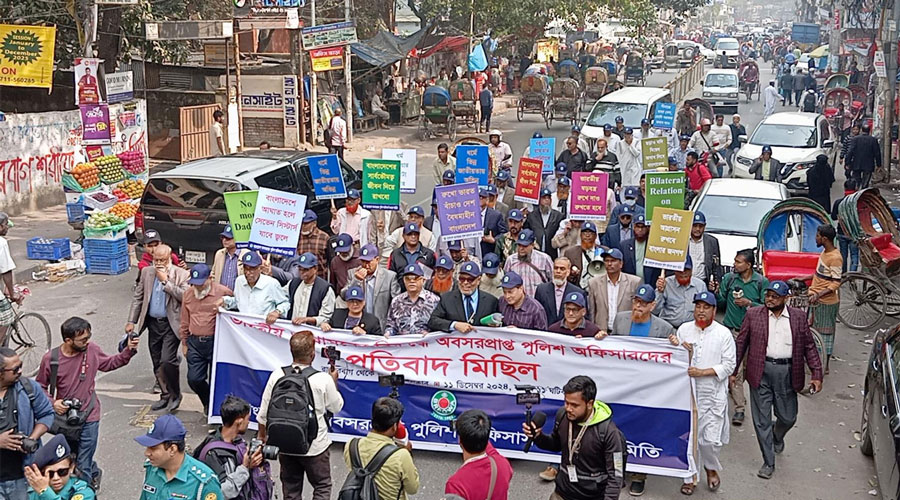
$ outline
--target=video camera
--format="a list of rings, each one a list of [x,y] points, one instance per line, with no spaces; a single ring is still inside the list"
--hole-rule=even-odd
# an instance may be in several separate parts
[[[321,353],[322,357],[327,358],[329,361],[330,368],[334,370],[336,361],[341,359],[341,352],[333,346],[322,347]]]
[[[531,427],[532,431],[536,433],[545,423],[547,418],[546,414],[540,411],[532,414],[532,406],[540,404],[541,400],[540,394],[535,386],[522,384],[518,384],[514,386],[518,392],[516,395],[516,404],[525,406],[525,423]],[[533,438],[529,438],[524,447],[524,452],[529,452],[533,442]]]
[[[379,385],[383,387],[391,387],[391,392],[388,396],[397,400],[399,397],[398,387],[405,385],[405,379],[404,375],[392,372],[391,374],[379,376]]]
[[[262,452],[262,457],[266,460],[276,460],[280,451],[279,447],[270,445],[265,445],[262,440],[256,439],[252,439],[250,445],[248,452],[250,455],[254,454],[257,450],[261,448]]]

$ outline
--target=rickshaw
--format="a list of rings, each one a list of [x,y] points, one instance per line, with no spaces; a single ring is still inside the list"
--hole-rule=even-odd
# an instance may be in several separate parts
[[[439,129],[443,129],[450,140],[455,140],[457,131],[457,122],[452,107],[451,97],[448,91],[442,87],[435,85],[425,89],[422,98],[422,114],[420,114],[417,136],[420,140],[435,137]]]
[[[582,76],[577,63],[570,59],[565,59],[558,64],[557,71],[557,78],[569,78],[580,82]]]
[[[608,75],[605,68],[598,66],[587,68],[585,75],[585,87],[583,93],[582,105],[587,104],[591,104],[595,101],[603,96],[607,93],[608,85]]]
[[[630,81],[644,85],[646,82],[646,69],[643,56],[640,52],[633,51],[628,54],[626,59],[624,83],[626,84]]]
[[[692,133],[694,132],[703,119],[708,119],[712,124],[715,119],[715,114],[712,105],[707,101],[701,98],[697,98],[685,100],[685,104],[691,107],[694,111],[694,115],[696,122],[692,128]],[[676,122],[677,120],[677,113],[676,115]]]
[[[609,77],[610,83],[617,81],[618,68],[619,70],[618,64],[616,60],[610,57],[604,57],[602,61],[600,62],[600,66],[605,68]]]
[[[741,63],[738,70],[740,90],[745,94],[748,102],[750,101],[755,92],[758,101],[760,100],[761,92],[759,81],[759,67],[755,60],[749,59]],[[749,68],[755,68],[755,76],[747,74]]]
[[[479,113],[474,89],[470,81],[460,79],[450,83],[451,107],[452,111],[458,122],[462,123],[469,127],[475,126],[476,132],[480,132],[480,128]]]
[[[852,95],[849,89],[845,88],[831,88],[826,90],[823,99],[823,107],[822,112],[833,129],[839,132],[851,126],[852,121],[856,118],[852,108]],[[845,112],[843,118],[839,114],[839,104],[843,104]]]
[[[840,300],[839,319],[846,326],[859,330],[869,330],[879,324],[886,315],[900,316],[900,289],[894,279],[900,272],[900,233],[892,211],[877,188],[867,188],[845,197],[839,205],[838,221],[843,232],[858,244],[860,271],[843,274],[839,292]]]
[[[526,113],[538,113],[544,118],[546,114],[548,91],[548,79],[545,75],[532,73],[524,75],[520,83],[520,88],[521,96],[517,110],[517,120],[521,121]]]
[[[547,111],[544,115],[545,123],[548,129],[550,128],[554,119],[570,121],[574,125],[580,121],[581,103],[582,98],[580,86],[576,80],[569,78],[556,78],[551,86],[550,99]]]
[[[830,76],[827,80],[825,84],[825,89],[838,88],[845,88],[849,86],[849,77],[847,74],[839,73],[835,73]]]
[[[855,85],[850,85],[846,88],[852,93],[851,111],[860,117],[864,111],[868,96],[866,88],[862,85],[854,84]]]

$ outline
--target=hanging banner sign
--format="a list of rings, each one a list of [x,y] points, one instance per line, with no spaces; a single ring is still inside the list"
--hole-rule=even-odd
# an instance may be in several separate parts
[[[528,157],[543,161],[543,167],[542,171],[543,175],[552,174],[554,169],[555,153],[555,146],[556,138],[534,138],[530,139]]]
[[[660,168],[664,168],[668,166],[668,158],[667,139],[664,137],[650,137],[641,139],[642,161],[644,170],[650,170]]]
[[[298,95],[299,89],[297,76],[293,75],[283,75],[283,113],[284,147],[290,148],[299,146],[299,132],[300,110],[299,99]]]
[[[343,69],[344,65],[344,49],[342,45],[337,47],[331,47],[327,48],[310,50],[309,53],[312,60],[312,67],[313,71],[320,72],[334,70]]]
[[[358,42],[355,24],[353,21],[335,23],[302,28],[301,33],[301,38],[303,49],[308,51],[313,49],[343,45],[346,45]]]
[[[15,25],[0,24],[0,86],[10,86],[52,88],[56,28],[43,26]]]
[[[87,104],[80,106],[82,120],[83,136],[83,144],[110,144],[111,140],[109,118],[109,110],[107,104]]]
[[[490,159],[488,146],[484,145],[461,145],[456,147],[456,159],[457,163],[456,174],[456,183],[461,184],[471,182],[476,182],[480,188],[484,188],[489,184],[490,172]]]
[[[400,210],[400,205],[401,165],[400,161],[394,160],[364,159],[363,164],[362,191],[362,206],[367,209],[386,210]]]
[[[607,208],[608,182],[609,174],[605,172],[573,172],[568,207],[568,218],[574,220],[607,220]]]
[[[341,199],[346,198],[346,190],[337,155],[331,154],[330,155],[314,156],[308,157],[308,164],[315,193],[316,199],[322,200],[329,199]]]
[[[685,174],[682,170],[678,172],[649,172],[645,175],[646,185],[646,198],[645,207],[647,212],[646,217],[648,221],[652,221],[655,207],[673,208],[680,209],[684,207],[685,195]]]
[[[101,60],[94,58],[76,58],[74,67],[75,89],[75,105],[90,104],[97,104],[101,102],[100,89],[98,79],[98,67]]]
[[[382,158],[385,159],[400,161],[401,169],[401,193],[411,194],[416,192],[417,149],[395,149],[387,148],[382,150]]]

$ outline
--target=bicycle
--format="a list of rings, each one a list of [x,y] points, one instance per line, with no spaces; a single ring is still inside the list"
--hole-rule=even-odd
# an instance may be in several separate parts
[[[801,310],[807,315],[808,320],[811,320],[810,301],[807,291],[808,287],[804,282],[791,279],[788,282],[791,291],[787,301],[787,305]],[[818,331],[810,325],[809,329],[812,336],[817,351],[823,366],[823,375],[826,356],[826,352],[824,339]],[[809,369],[807,365],[807,373]]]
[[[19,305],[12,301],[11,304],[15,318],[12,324],[8,327],[4,343],[14,350],[19,356],[23,364],[22,376],[33,377],[37,375],[42,358],[51,348],[51,333],[49,323],[41,314],[33,312],[21,313]],[[20,291],[24,297],[30,295],[26,288]]]

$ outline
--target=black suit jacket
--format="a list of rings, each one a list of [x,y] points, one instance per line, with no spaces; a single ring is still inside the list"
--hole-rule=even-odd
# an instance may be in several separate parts
[[[455,288],[450,291],[442,294],[439,302],[429,319],[428,326],[431,331],[450,331],[452,322],[458,321],[467,322],[462,295],[459,289]],[[479,290],[478,295],[478,303],[475,314],[469,323],[473,325],[479,325],[482,318],[498,311],[498,298]]]
[[[540,284],[536,289],[534,298],[542,305],[547,315],[548,325],[555,323],[563,319],[563,305],[558,309],[556,308],[555,289],[555,285],[551,282]],[[564,297],[570,293],[577,292],[586,297],[587,295],[585,291],[571,282],[566,284]],[[586,319],[590,320],[590,315],[586,314]]]
[[[543,222],[539,209],[535,209],[528,214],[524,227],[531,229],[535,236],[536,248],[549,255],[554,261],[558,255],[558,249],[552,247],[551,240],[556,233],[560,224],[564,219],[563,214],[557,210],[551,209],[546,227]]]
[[[622,271],[628,274],[637,275],[636,269],[635,246],[635,241],[633,238],[621,242],[620,247],[624,258]],[[643,283],[648,284],[655,287],[661,272],[660,268],[644,267],[644,274]]]
[[[391,252],[389,259],[388,269],[395,272],[402,292],[406,291],[405,285],[402,274],[405,267],[409,264],[406,255],[403,251],[403,246]],[[422,248],[422,256],[419,257],[418,261],[420,265],[430,268],[434,268],[435,262],[435,254],[429,249],[420,244]]]
[[[507,232],[507,225],[502,214],[498,210],[491,208],[487,208],[485,214],[483,228],[485,232],[489,231],[496,237]],[[493,252],[495,244],[481,242],[482,255]]]
[[[845,159],[845,164],[850,165],[851,170],[866,172],[873,172],[876,166],[881,167],[882,163],[882,155],[878,140],[874,136],[862,134],[853,138],[850,143]]]
[[[359,324],[359,326],[365,330],[367,335],[372,335],[379,336],[383,335],[381,325],[379,319],[373,314],[363,311],[363,315]],[[335,310],[330,321],[328,323],[335,329],[344,329],[345,322],[348,316],[349,310],[345,308],[340,308]]]
[[[704,258],[704,264],[706,272],[705,282],[708,284],[711,276],[715,276],[717,281],[721,281],[723,274],[721,270],[721,258],[718,239],[714,236],[704,232],[703,236]]]

